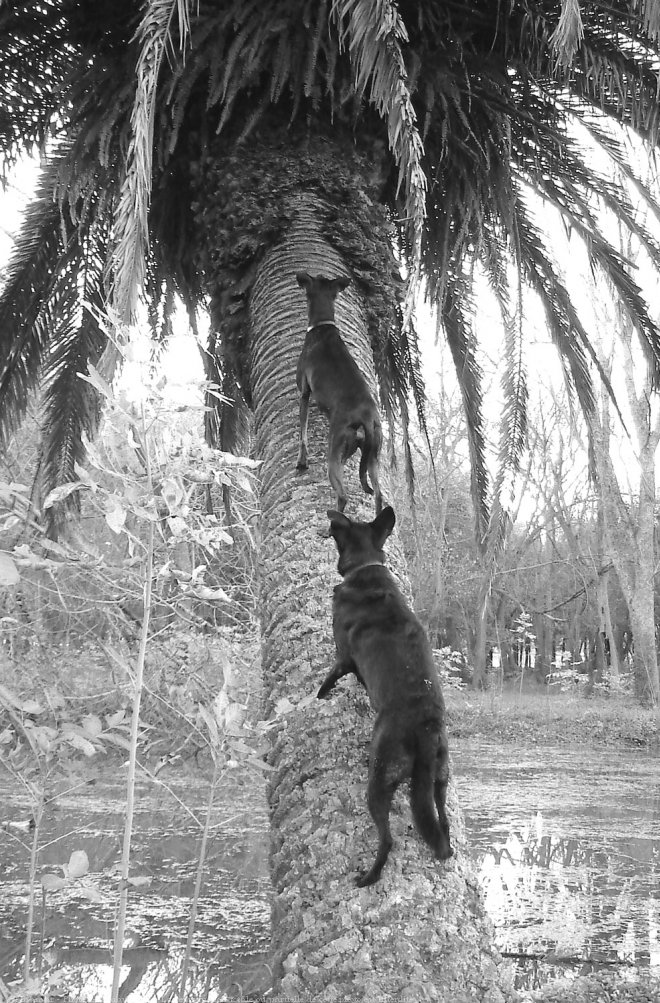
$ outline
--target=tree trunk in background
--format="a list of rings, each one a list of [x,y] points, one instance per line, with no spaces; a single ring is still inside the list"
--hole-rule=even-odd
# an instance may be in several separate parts
[[[429,625],[433,630],[433,639],[435,647],[440,633],[440,624],[443,624],[443,613],[446,608],[445,569],[445,563],[447,555],[447,551],[445,531],[449,496],[449,487],[443,486],[440,490],[440,503],[435,545],[436,557],[434,572],[434,592],[428,619]]]
[[[655,518],[655,454],[660,438],[660,412],[652,422],[649,403],[651,391],[649,380],[638,396],[635,391],[629,332],[624,331],[621,337],[625,348],[624,367],[629,402],[636,436],[640,477],[636,512],[631,498],[629,507],[623,500],[610,453],[610,426],[609,403],[606,393],[603,394],[601,416],[593,416],[590,423],[602,508],[605,540],[627,602],[633,636],[635,677],[638,693],[649,695],[660,711],[658,665],[655,636],[654,582],[655,560],[654,522]]]
[[[604,523],[602,516],[602,502],[599,506],[598,521],[598,531],[600,568],[598,569],[597,596],[599,623],[600,630],[609,641],[609,664],[606,668],[606,673],[617,680],[620,674],[619,657],[611,616],[609,596],[609,583],[611,567],[610,555],[606,553]]]
[[[327,528],[326,509],[335,504],[326,475],[327,425],[310,410],[310,470],[302,476],[296,473],[298,410],[295,369],[307,322],[305,302],[293,276],[297,269],[334,274],[347,272],[337,254],[324,241],[317,225],[316,204],[310,195],[297,201],[297,218],[286,242],[268,253],[258,271],[251,299],[252,347],[252,385],[256,419],[257,453],[262,462],[261,626],[266,719],[274,716],[268,760],[273,772],[270,787],[272,906],[275,989],[290,998],[355,1001],[402,997],[419,1000],[501,1001],[492,927],[484,912],[452,783],[448,803],[455,856],[447,863],[437,863],[412,828],[406,789],[399,792],[392,811],[394,847],[379,884],[360,890],[354,886],[355,873],[373,860],[377,837],[366,807],[367,749],[374,718],[355,683],[343,679],[329,702],[315,700],[316,690],[332,664],[331,595],[337,580],[334,542],[317,536],[318,527]],[[374,373],[358,291],[351,286],[337,303],[337,321],[362,369]],[[373,518],[373,502],[362,503],[354,462],[347,473],[350,515]],[[389,540],[388,561],[398,579],[402,576],[402,555],[396,541]]]

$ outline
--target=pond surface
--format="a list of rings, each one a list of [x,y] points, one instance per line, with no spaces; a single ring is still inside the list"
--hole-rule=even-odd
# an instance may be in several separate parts
[[[537,966],[523,960],[544,957],[544,977],[566,966],[587,972],[593,968],[630,966],[660,974],[660,759],[642,752],[559,747],[522,749],[473,739],[452,744],[454,772],[488,910],[496,926],[500,950],[522,961],[520,968],[532,977],[518,982],[532,986]]]
[[[660,970],[660,760],[643,753],[543,747],[520,749],[484,741],[452,741],[453,766],[488,909],[495,922],[500,950],[518,960],[521,986],[594,964]],[[124,816],[124,771],[119,769],[86,783],[73,776],[58,783],[42,824],[39,869],[61,876],[72,851],[86,852],[90,874],[69,878],[64,888],[37,894],[31,956],[56,989],[58,980],[82,1003],[109,999],[112,960],[109,953]],[[228,774],[216,789],[204,881],[193,938],[186,1001],[242,997],[268,985],[269,906],[267,812],[258,779]],[[181,975],[210,780],[180,771],[139,782],[131,874],[141,882],[131,889],[123,980],[128,1001],[175,999]],[[0,976],[8,985],[20,981],[25,948],[31,833],[23,826],[29,817],[29,798],[0,776]]]
[[[47,870],[61,876],[72,852],[85,851],[89,860],[89,875],[73,880],[65,889],[49,892],[44,903],[38,891],[32,954],[42,971],[68,988],[79,1003],[103,1003],[110,998],[112,975],[111,945],[124,820],[125,771],[120,768],[92,783],[65,782],[43,818],[39,874]],[[266,958],[269,942],[269,904],[267,812],[259,778],[238,780],[230,773],[216,789],[203,883],[192,942],[188,987],[183,1000],[235,998],[269,982]],[[180,983],[204,821],[208,806],[210,779],[179,772],[162,780],[140,782],[136,794],[131,876],[139,882],[130,890],[123,981],[130,1002],[175,998]],[[0,977],[8,984],[20,980],[25,950],[28,872],[32,834],[18,827],[29,816],[29,803],[24,794],[4,783],[0,774],[0,799],[3,827],[0,831]]]

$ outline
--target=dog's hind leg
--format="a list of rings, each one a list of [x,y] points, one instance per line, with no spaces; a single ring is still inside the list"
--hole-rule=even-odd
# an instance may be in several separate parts
[[[344,437],[341,433],[333,435],[331,431],[329,442],[328,457],[328,475],[330,483],[337,495],[337,508],[340,513],[344,512],[347,502],[347,497],[343,480],[343,470],[342,461],[344,454]]]
[[[307,382],[303,378],[301,391],[299,412],[300,438],[299,452],[297,462],[297,469],[302,471],[307,469],[308,465],[308,422],[309,404],[311,392],[311,388]]]
[[[368,431],[365,443],[363,444],[359,471],[360,482],[364,491],[368,494],[374,495],[376,515],[379,515],[383,507],[382,494],[379,482],[379,453],[382,437],[379,423],[375,423],[371,432]],[[367,480],[367,472],[371,483],[371,487]]]
[[[410,772],[410,757],[401,745],[398,739],[379,724],[377,719],[371,744],[370,755],[368,793],[368,807],[379,836],[379,843],[376,858],[370,870],[358,876],[355,883],[359,887],[365,887],[375,883],[379,878],[389,855],[392,845],[392,839],[389,819],[393,796],[400,783]]]
[[[356,878],[356,886],[365,887],[375,883],[380,877],[383,868],[388,858],[392,845],[392,839],[389,820],[392,799],[398,783],[388,783],[383,775],[379,775],[380,771],[370,776],[368,794],[368,807],[379,834],[379,845],[375,861],[369,871],[361,874]]]

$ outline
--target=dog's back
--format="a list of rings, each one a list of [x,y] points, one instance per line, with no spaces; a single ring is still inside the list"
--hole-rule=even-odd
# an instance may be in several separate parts
[[[297,388],[302,389],[304,374],[319,407],[325,414],[331,415],[335,412],[344,413],[362,403],[361,409],[369,417],[376,406],[363,376],[345,344],[337,327],[327,322],[307,331],[297,368]]]
[[[421,713],[442,721],[444,713],[444,702],[427,636],[417,617],[409,607],[389,571],[382,565],[372,565],[363,568],[335,587],[333,611],[350,643],[351,654],[376,712],[397,706],[400,716]]]
[[[313,277],[305,272],[297,272],[297,279],[307,296],[309,324],[297,366],[297,383],[301,396],[301,442],[297,467],[302,470],[307,468],[307,410],[310,393],[329,420],[329,479],[337,494],[339,508],[343,510],[346,500],[342,474],[342,465],[359,448],[361,452],[359,475],[363,491],[375,495],[377,512],[383,507],[379,481],[379,455],[382,443],[382,433],[378,407],[365,379],[343,340],[334,320],[334,303],[339,291],[346,288],[350,280],[343,277],[331,279],[321,275]]]

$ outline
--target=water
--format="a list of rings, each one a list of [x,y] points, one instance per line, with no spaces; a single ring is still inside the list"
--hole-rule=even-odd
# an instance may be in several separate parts
[[[482,740],[452,741],[452,763],[487,905],[495,923],[500,950],[516,959],[520,986],[594,965],[660,971],[660,762],[646,753],[545,747],[520,749]],[[73,851],[84,851],[89,859],[89,873],[43,899],[38,895],[32,954],[43,971],[69,988],[80,1003],[108,999],[111,974],[110,944],[123,825],[124,778],[115,772],[83,785],[73,777],[61,780],[43,823],[39,867],[59,876]],[[235,998],[268,986],[269,905],[267,811],[257,780],[228,774],[217,791],[204,881],[193,942],[188,1000]],[[161,786],[142,780],[137,797],[132,876],[141,879],[129,894],[126,983],[137,987],[130,999],[166,999],[180,978],[209,786],[208,779],[178,770]],[[0,976],[8,985],[20,980],[24,947],[31,834],[19,827],[30,816],[27,796],[0,776]]]
[[[618,968],[629,966],[660,974],[660,763],[657,757],[642,753],[565,747],[520,749],[474,740],[453,744],[453,765],[488,910],[496,925],[499,949],[520,961],[520,971],[538,975],[538,958],[544,958],[544,976],[569,967],[585,972],[598,967]]]
[[[84,851],[89,859],[89,874],[60,891],[48,893],[44,911],[41,895],[37,895],[37,917],[32,952],[44,972],[51,971],[80,1003],[109,999],[112,974],[110,950],[124,819],[125,780],[115,774],[59,794],[43,819],[39,868],[61,876],[72,852]],[[267,876],[267,810],[257,782],[246,777],[243,783],[230,774],[217,788],[203,884],[193,941],[191,980],[185,999],[237,997],[255,987],[269,984],[266,960],[269,941],[269,884]],[[209,780],[177,771],[176,780],[169,777],[159,787],[148,781],[139,783],[136,800],[131,876],[140,880],[130,891],[123,979],[136,984],[131,1000],[166,999],[179,984],[209,790]],[[0,830],[0,976],[8,985],[20,979],[24,954],[27,905],[27,878],[32,834],[17,827],[29,816],[26,796],[0,779],[0,799],[4,832]],[[63,781],[57,787],[62,792],[72,783]]]

